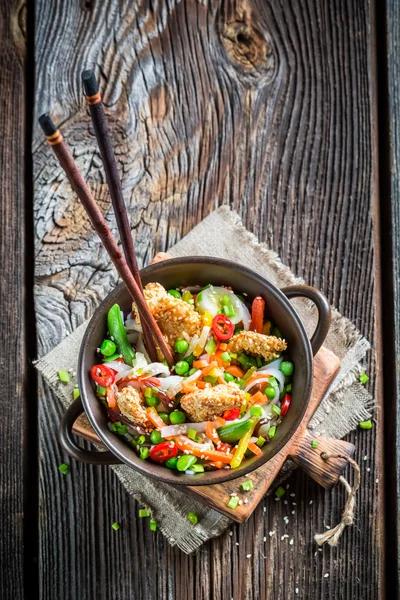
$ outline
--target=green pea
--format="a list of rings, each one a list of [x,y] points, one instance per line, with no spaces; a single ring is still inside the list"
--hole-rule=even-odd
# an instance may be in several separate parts
[[[280,366],[280,370],[285,377],[289,377],[293,374],[294,368],[294,366],[292,362],[290,361],[283,361]]]
[[[159,416],[163,421],[166,425],[168,425],[170,421],[169,416],[169,414],[165,412],[158,412]]]
[[[175,371],[177,375],[183,375],[189,371],[189,363],[183,360],[176,363],[175,367]]]
[[[116,353],[116,345],[113,341],[106,339],[102,342],[102,343],[100,347],[100,351],[102,355],[107,357],[111,356]]]
[[[153,430],[151,433],[150,437],[151,443],[155,445],[160,443],[162,439],[161,433],[157,430]]]
[[[169,414],[171,424],[176,425],[174,424],[179,424],[184,423],[186,419],[186,414],[182,411],[177,410],[172,412]]]
[[[189,346],[188,342],[184,339],[180,339],[175,343],[174,348],[175,352],[179,354],[184,354],[187,350]]]
[[[265,390],[265,393],[268,398],[272,400],[273,399],[274,399],[276,393],[276,389],[273,386],[269,385],[268,385]]]
[[[176,298],[181,298],[181,295],[179,291],[175,289],[170,289],[169,291],[168,289],[168,294],[169,294]]]
[[[177,467],[178,457],[176,456],[172,458],[167,460],[164,464],[165,464],[165,466],[171,469],[176,469]]]
[[[185,454],[181,456],[178,459],[176,467],[178,471],[184,471],[189,470],[191,466],[197,462],[197,457],[194,456],[189,454]]]
[[[235,377],[229,373],[224,372],[226,373],[224,373],[224,378],[226,382],[230,382],[234,381]]]

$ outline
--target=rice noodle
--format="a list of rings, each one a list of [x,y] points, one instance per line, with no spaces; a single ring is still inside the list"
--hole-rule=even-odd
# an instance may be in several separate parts
[[[188,349],[184,355],[184,359],[185,358],[189,356],[193,353],[193,351],[198,343],[199,339],[199,335],[195,335],[191,338]]]
[[[185,423],[173,425],[168,425],[164,427],[160,430],[162,437],[166,437],[175,436],[182,434],[186,434],[190,429],[192,429],[199,433],[202,433],[206,431],[207,422],[201,422],[199,423]]]
[[[277,368],[272,368],[268,365],[265,365],[267,366],[261,368],[256,371],[257,374],[261,373],[265,373],[271,376],[276,378],[279,383],[279,387],[281,393],[284,387],[284,377],[280,370],[276,369]]]

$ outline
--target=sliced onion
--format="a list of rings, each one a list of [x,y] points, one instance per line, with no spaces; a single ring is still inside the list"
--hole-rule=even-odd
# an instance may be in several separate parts
[[[206,431],[207,422],[202,422],[200,423],[185,423],[174,425],[168,425],[164,427],[160,430],[162,437],[169,437],[185,434],[191,429],[192,429],[199,433],[202,433]]]
[[[190,376],[186,378],[184,382],[187,383],[193,382],[202,376],[202,372],[200,369],[198,370]]]
[[[118,374],[123,372],[127,372],[133,369],[132,368],[131,366],[121,362],[117,361],[111,361],[107,363],[105,365],[113,370],[117,371]]]
[[[125,329],[128,331],[136,331],[140,333],[144,332],[141,326],[137,324],[136,320],[128,318],[125,322]]]
[[[143,354],[147,362],[150,363],[151,361],[144,344],[142,335],[139,334],[138,339],[136,344],[136,348],[137,352],[139,352]],[[137,333],[134,335],[138,335]],[[128,338],[129,340],[129,335]]]
[[[208,363],[210,363],[210,355],[209,355],[206,353],[202,355],[199,358],[199,360],[202,360]]]
[[[268,378],[267,374],[260,374],[260,376],[256,378],[250,378],[253,380],[249,383],[247,384],[243,391],[246,393],[247,392],[254,386],[258,384],[268,382]]]
[[[176,376],[172,376],[161,378],[159,379],[160,383],[160,388],[167,392],[170,397],[174,396],[180,391],[183,379],[182,377],[175,375]]]
[[[199,339],[198,342],[193,350],[197,350],[197,354],[200,354],[203,350],[206,344],[211,328],[210,326],[203,326],[203,328]]]
[[[265,368],[271,368],[280,370],[279,369],[281,362],[282,364],[283,358],[283,357],[280,357],[272,361],[265,366]]]
[[[158,362],[154,362],[156,363],[152,363],[148,364],[144,369],[143,367],[143,373],[144,373],[151,376],[160,375],[170,376],[170,372],[168,366],[164,365],[165,364]]]
[[[185,339],[189,344],[190,342],[190,338],[189,334],[185,331],[183,331],[182,334],[181,333],[183,339]]]
[[[246,305],[238,299],[241,303],[242,307],[242,316],[243,328],[248,331],[250,329],[251,317],[250,313]]]
[[[188,349],[184,355],[184,359],[185,358],[193,353],[193,351],[198,343],[199,339],[199,336],[195,335],[190,340]]]
[[[278,369],[274,368],[271,368],[269,365],[265,365],[267,366],[261,368],[256,371],[257,375],[259,373],[265,373],[276,378],[279,383],[280,392],[283,392],[282,391],[284,387],[284,377],[282,373]]]
[[[201,314],[207,312],[214,316],[222,312],[222,298],[225,296],[229,296],[233,307],[235,311],[235,316],[230,318],[230,319],[233,324],[237,324],[241,321],[248,321],[249,323],[250,317],[249,312],[242,302],[232,291],[225,288],[226,287],[213,286],[211,285],[207,288],[202,290],[200,294],[197,296],[196,303],[196,307]],[[201,295],[201,299],[197,300],[199,295]]]

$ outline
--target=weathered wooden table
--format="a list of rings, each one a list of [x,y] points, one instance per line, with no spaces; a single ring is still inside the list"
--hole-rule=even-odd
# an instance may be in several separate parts
[[[112,128],[136,245],[143,265],[156,251],[165,250],[218,205],[228,204],[240,213],[247,227],[271,246],[294,271],[325,292],[332,303],[348,316],[375,346],[368,365],[378,404],[382,407],[380,285],[385,281],[385,322],[393,328],[392,285],[380,270],[378,179],[377,76],[385,89],[386,50],[379,49],[381,72],[376,75],[377,39],[383,39],[384,13],[378,15],[378,37],[371,4],[354,0],[236,1],[37,0],[26,7],[12,0],[0,5],[1,156],[1,333],[0,358],[4,376],[0,430],[1,498],[0,535],[0,598],[9,599],[27,598],[60,599],[240,599],[338,598],[365,600],[385,597],[384,474],[396,475],[393,461],[383,470],[383,412],[378,409],[376,428],[348,436],[356,444],[363,477],[355,525],[346,531],[338,548],[317,552],[312,535],[338,520],[345,498],[341,487],[326,493],[300,472],[289,480],[298,505],[290,524],[295,544],[289,546],[267,532],[278,529],[285,513],[283,504],[266,499],[245,525],[237,525],[190,557],[169,546],[160,533],[153,534],[138,516],[138,504],[127,495],[109,469],[76,464],[67,478],[56,467],[65,460],[55,437],[62,411],[56,398],[28,367],[30,359],[46,354],[91,313],[116,282],[115,274],[39,131],[35,117],[50,109],[115,230],[100,159],[81,88],[81,69],[96,68]],[[385,171],[387,108],[395,114],[396,105],[382,107],[381,162],[382,185],[394,182],[395,172]],[[394,531],[388,543],[389,597],[393,597],[397,548]],[[386,383],[394,369],[390,361],[396,338],[389,336]],[[389,234],[390,210],[386,206],[381,215]],[[115,520],[125,524],[118,533],[110,528]],[[392,252],[390,237],[385,236],[385,252]],[[396,494],[387,497],[396,512]],[[392,426],[388,444],[396,437]],[[394,67],[389,78],[395,87]]]

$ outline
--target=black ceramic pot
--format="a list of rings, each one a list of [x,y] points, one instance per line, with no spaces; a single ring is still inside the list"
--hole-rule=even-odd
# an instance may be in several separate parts
[[[148,460],[141,460],[129,445],[108,429],[106,412],[95,394],[94,387],[89,375],[91,367],[98,361],[96,350],[100,345],[107,331],[106,316],[112,305],[118,303],[124,311],[129,311],[131,300],[125,287],[122,283],[104,300],[94,314],[88,326],[83,339],[79,359],[79,385],[81,397],[73,403],[64,416],[60,429],[60,440],[63,447],[71,457],[81,461],[96,464],[113,464],[124,463],[142,473],[174,485],[206,485],[223,482],[246,474],[272,458],[292,438],[302,420],[310,398],[313,376],[313,357],[323,343],[330,325],[330,307],[324,295],[314,288],[298,285],[280,289],[257,273],[243,266],[221,259],[202,257],[187,257],[163,261],[149,266],[141,271],[143,284],[158,282],[168,289],[183,285],[226,285],[241,293],[246,292],[250,300],[259,294],[265,299],[269,316],[279,328],[288,344],[290,356],[295,365],[291,407],[278,428],[275,438],[264,446],[262,455],[246,460],[237,470],[224,469],[189,475],[172,470]],[[71,431],[74,420],[84,410],[92,426],[109,451],[101,452],[83,450],[75,443]],[[319,316],[316,329],[310,341],[298,315],[289,300],[296,297],[307,297],[316,304]]]

